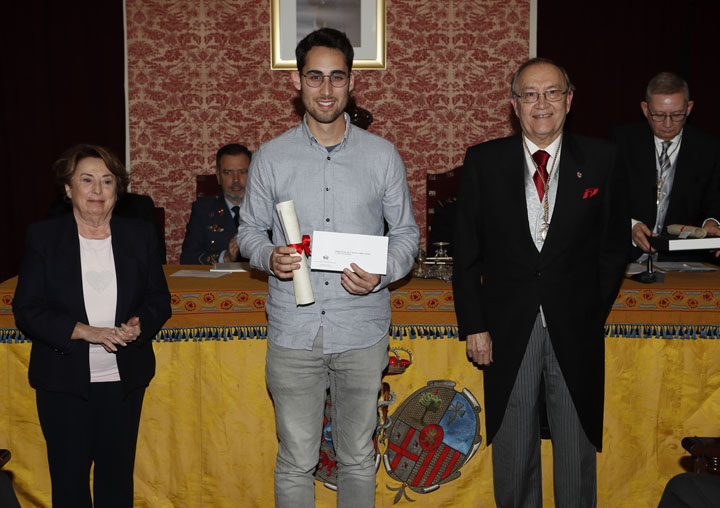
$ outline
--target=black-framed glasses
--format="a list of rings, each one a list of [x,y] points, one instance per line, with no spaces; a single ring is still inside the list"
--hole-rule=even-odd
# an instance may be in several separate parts
[[[556,102],[562,100],[563,96],[567,94],[569,90],[550,89],[544,92],[530,91],[519,93],[513,92],[514,95],[519,98],[522,103],[536,103],[539,99],[540,95],[544,97],[547,102]]]
[[[320,87],[323,83],[325,78],[328,78],[331,85],[336,88],[342,88],[348,83],[348,74],[342,71],[334,71],[329,74],[324,74],[318,71],[310,71],[303,75],[306,85],[313,88]]]
[[[666,118],[670,118],[672,122],[676,123],[681,122],[686,118],[687,114],[687,110],[681,113],[669,113],[653,112],[648,110],[649,115],[652,121],[658,123],[664,122]]]

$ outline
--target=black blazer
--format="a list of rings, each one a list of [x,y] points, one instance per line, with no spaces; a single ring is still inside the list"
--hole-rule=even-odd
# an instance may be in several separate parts
[[[83,295],[78,232],[74,216],[70,214],[61,217],[32,224],[27,232],[27,251],[21,267],[13,304],[13,309],[17,325],[32,341],[29,375],[30,384],[36,388],[70,393],[86,398],[90,389],[89,344],[86,340],[70,340],[71,334],[77,322],[88,324]],[[143,221],[113,216],[110,223],[117,284],[116,327],[135,316],[139,316],[142,333],[136,340],[117,350],[117,362],[123,388],[126,394],[134,388],[146,386],[154,375],[155,359],[151,341],[171,314],[169,291],[157,253],[157,236],[151,225]]]
[[[602,438],[604,376],[604,324],[622,280],[630,238],[630,223],[622,193],[624,188],[623,175],[616,165],[615,151],[609,143],[565,133],[560,157],[558,190],[550,228],[541,253],[535,248],[529,228],[525,192],[526,172],[522,140],[520,135],[491,141],[469,148],[464,163],[456,223],[453,288],[460,335],[489,331],[493,341],[493,363],[484,368],[487,437],[490,442],[498,429],[537,315],[542,305],[555,352],[586,433],[592,442],[600,449]]]
[[[669,205],[664,225],[683,224],[702,226],[703,221],[710,217],[720,220],[720,141],[705,132],[686,124],[683,130],[683,134],[678,156]],[[652,230],[656,217],[656,183],[657,175],[655,146],[652,131],[646,122],[617,127],[611,134],[611,138],[618,146],[619,155],[627,173],[629,185],[630,213],[631,217],[643,222]],[[706,253],[694,252],[689,255],[700,260]],[[632,254],[635,260],[641,253],[640,249],[634,248]],[[688,258],[688,253],[678,253],[684,258]],[[669,258],[675,257],[664,255]]]
[[[128,218],[141,219],[152,224],[155,228],[158,239],[158,248],[160,257],[162,263],[166,263],[166,251],[163,227],[158,221],[154,202],[150,196],[126,192],[118,198],[113,211],[113,215]],[[48,219],[56,218],[72,212],[72,205],[64,199],[59,199],[49,205],[47,215]]]

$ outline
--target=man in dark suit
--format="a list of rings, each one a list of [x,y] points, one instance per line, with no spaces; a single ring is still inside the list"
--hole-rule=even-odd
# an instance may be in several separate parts
[[[663,71],[651,79],[646,89],[646,100],[640,104],[647,121],[614,129],[611,138],[619,147],[619,155],[629,177],[630,207],[634,248],[631,259],[644,261],[650,248],[649,237],[662,233],[667,225],[678,224],[702,227],[711,235],[720,236],[718,220],[720,216],[720,141],[685,123],[695,104],[690,98],[688,85],[679,75]],[[702,259],[705,253],[692,252],[672,255],[660,253],[660,259]]]
[[[222,194],[201,198],[193,203],[190,219],[186,227],[186,233],[180,258],[180,264],[213,264],[219,262],[246,261],[240,256],[236,238],[237,228],[239,221],[239,209],[244,197],[250,161],[251,153],[244,145],[230,144],[221,147],[216,156],[216,166],[218,182],[222,188]]]
[[[469,147],[464,163],[456,224],[453,285],[460,336],[466,337],[468,358],[484,368],[487,443],[492,443],[495,496],[498,507],[542,507],[538,397],[543,376],[552,441],[556,507],[587,507],[596,505],[596,450],[601,448],[604,380],[604,325],[624,272],[630,233],[624,206],[622,173],[617,170],[614,148],[603,141],[562,133],[573,96],[573,87],[565,71],[544,58],[526,61],[513,77],[511,102],[522,129],[522,134]]]

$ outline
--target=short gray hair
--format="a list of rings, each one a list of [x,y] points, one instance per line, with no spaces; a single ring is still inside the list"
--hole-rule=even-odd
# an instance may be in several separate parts
[[[682,92],[686,102],[690,99],[689,87],[686,81],[677,74],[670,72],[661,72],[653,77],[648,84],[646,91],[646,101],[649,102],[652,95],[660,94],[665,95],[669,95]]]

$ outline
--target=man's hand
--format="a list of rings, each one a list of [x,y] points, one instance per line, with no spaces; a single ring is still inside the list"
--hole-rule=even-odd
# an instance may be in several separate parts
[[[489,332],[483,332],[479,333],[468,335],[466,339],[466,348],[467,356],[475,363],[479,365],[488,365],[493,362],[492,353],[492,341]]]
[[[717,222],[713,219],[707,219],[703,225],[703,229],[705,229],[710,236],[720,236],[720,228]],[[714,251],[714,255],[716,258],[720,258],[720,249]]]
[[[364,295],[370,293],[380,282],[381,276],[377,274],[372,274],[365,271],[354,263],[351,263],[352,270],[345,268],[341,276],[341,285],[350,293],[356,295]]]
[[[300,267],[301,258],[294,247],[283,246],[279,246],[274,248],[271,254],[269,264],[272,271],[279,279],[293,279],[293,271],[299,269]]]
[[[651,249],[650,243],[648,239],[650,237],[655,237],[659,236],[655,233],[652,233],[646,225],[642,222],[638,222],[632,229],[632,238],[635,243],[642,251],[647,252],[655,252],[655,249]]]
[[[720,236],[720,227],[718,227],[718,223],[712,219],[707,219],[703,225],[703,229],[707,230],[708,235],[715,236]]]
[[[239,247],[237,243],[237,235],[234,235],[230,241],[226,250],[224,261],[227,262],[234,262],[238,260],[239,254]]]

